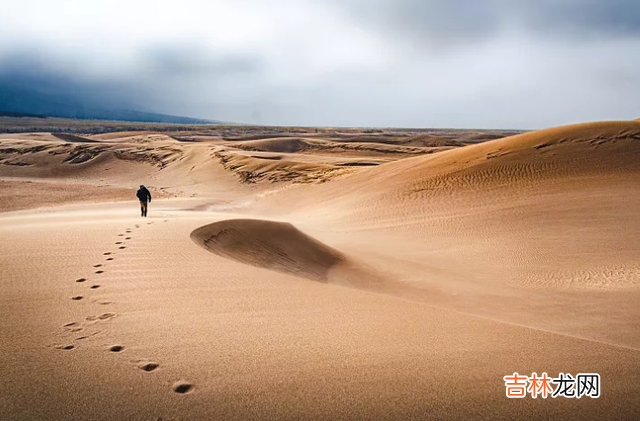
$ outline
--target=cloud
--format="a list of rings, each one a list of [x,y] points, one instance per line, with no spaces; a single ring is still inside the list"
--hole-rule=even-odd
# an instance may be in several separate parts
[[[634,0],[545,0],[534,2],[520,1],[510,2],[513,15],[517,11],[520,18],[530,29],[540,33],[550,32],[554,34],[562,33],[580,36],[586,35],[593,36],[616,37],[632,35],[640,35],[640,27],[637,23],[640,19],[640,4]]]
[[[221,55],[199,46],[190,43],[186,45],[161,45],[148,47],[139,52],[139,68],[144,69],[145,73],[153,75],[174,78],[188,78],[204,76],[247,75],[258,72],[263,64],[260,58],[252,55],[229,54]]]
[[[279,0],[155,1],[127,0],[62,1],[27,0],[6,4],[0,17],[0,81],[6,86],[27,87],[92,105],[139,107],[150,111],[248,123],[308,125],[407,126],[536,128],[578,121],[637,117],[640,107],[640,25],[640,3],[628,0],[536,0]]]
[[[521,32],[542,37],[582,37],[586,36],[609,37],[640,35],[640,3],[634,0],[539,0],[535,1],[525,0],[366,0],[336,0],[346,11],[350,12],[352,19],[367,25],[398,34],[402,37],[410,36],[414,40],[431,44],[443,44],[447,46],[458,43],[474,44],[496,36],[507,28],[516,29]]]

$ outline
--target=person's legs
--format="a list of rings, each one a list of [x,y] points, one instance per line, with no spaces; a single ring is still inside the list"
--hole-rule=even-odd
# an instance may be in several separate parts
[[[142,201],[140,201],[141,211],[141,216],[144,217],[146,213],[146,202]]]
[[[144,202],[144,217],[147,217],[148,203],[149,202]]]

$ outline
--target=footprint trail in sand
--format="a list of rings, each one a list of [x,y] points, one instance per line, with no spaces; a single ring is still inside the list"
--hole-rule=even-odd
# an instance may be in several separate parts
[[[83,324],[74,321],[64,324],[62,335],[67,336],[86,330],[88,331],[81,336],[73,337],[72,341],[82,341],[105,334],[104,330],[97,329],[97,323],[104,323],[118,316],[114,313],[104,313],[97,315],[87,315]],[[160,366],[160,363],[148,359],[136,360],[136,367],[141,370],[148,373],[157,372]],[[171,388],[174,393],[181,394],[186,394],[191,393],[194,389],[194,385],[181,379],[180,381],[174,382]],[[107,275],[103,280],[108,280],[108,270],[103,263],[93,264],[93,268],[102,268],[94,271],[95,275]],[[119,354],[125,351],[126,347],[120,344],[116,344],[108,346],[108,351],[112,353]],[[53,346],[57,349],[67,351],[77,349],[77,344],[71,343],[66,343]],[[107,256],[106,261],[110,262],[115,260],[114,252],[108,251],[103,253],[103,256]],[[92,302],[99,305],[106,305],[111,304],[111,301],[101,300],[97,299]],[[119,245],[118,249],[123,250],[127,249],[125,241],[118,241],[114,244]],[[102,289],[102,284],[92,284],[88,289],[93,290]],[[71,299],[75,301],[79,301],[85,298],[83,295],[75,295]],[[75,280],[76,283],[84,283],[90,280],[83,277]],[[131,234],[133,229],[127,228],[125,234]],[[118,233],[117,237],[124,237],[125,233]],[[131,240],[132,236],[127,236],[124,240]],[[152,225],[154,222],[148,222],[147,225]],[[136,224],[135,227],[137,229],[141,227]]]

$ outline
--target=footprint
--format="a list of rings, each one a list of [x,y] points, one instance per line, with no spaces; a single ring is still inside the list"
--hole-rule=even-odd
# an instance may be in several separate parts
[[[123,351],[124,349],[124,347],[120,345],[114,345],[109,348],[109,351],[117,353]]]
[[[70,299],[75,300],[76,300],[76,301],[84,299],[83,298],[83,296],[75,296]]]
[[[101,264],[97,264],[93,266],[95,268],[104,266]]]
[[[111,301],[99,301],[98,304],[101,305],[108,305],[112,303]]]
[[[112,257],[110,257],[105,260],[110,261],[114,260],[114,258]]]
[[[83,282],[84,282],[88,279],[84,278],[80,278],[76,280],[76,282],[80,283]]]
[[[127,237],[124,239],[129,240],[131,239],[131,237]]]
[[[180,394],[185,394],[193,390],[193,385],[187,382],[180,380],[182,381],[175,382],[172,387],[173,391]]]
[[[125,235],[123,234],[118,234],[119,237],[120,235],[120,237]]]
[[[94,289],[100,288],[100,285],[96,285],[98,284],[94,285],[93,285],[89,288]]]
[[[116,314],[112,313],[104,313],[98,316],[87,316],[86,319],[87,321],[106,320],[107,320],[116,316]]]
[[[114,244],[119,245],[124,243],[121,241],[117,242]]]
[[[71,322],[64,324],[63,327],[69,327],[77,325],[77,322]]]
[[[94,272],[97,274],[101,274],[105,272],[102,270],[98,270]]]
[[[138,365],[139,368],[144,371],[149,372],[156,370],[159,366],[159,364],[155,362],[143,362]]]
[[[107,252],[103,253],[103,255],[110,255],[113,253],[111,252]]]
[[[127,247],[123,246],[120,246],[119,249],[124,249]]]
[[[71,344],[66,344],[68,345],[62,345],[56,346],[57,349],[66,350],[71,350],[75,348],[75,346]]]

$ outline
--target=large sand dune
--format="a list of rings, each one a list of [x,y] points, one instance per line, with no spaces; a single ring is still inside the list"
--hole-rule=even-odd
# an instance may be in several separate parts
[[[0,332],[1,420],[344,419],[398,420],[409,419],[640,419],[640,331],[640,121],[580,124],[500,138],[493,132],[367,133],[330,131],[304,134],[220,132],[186,133],[131,132],[56,136],[44,133],[0,135],[0,236]],[[503,376],[514,373],[600,373],[602,381],[601,398],[506,399]],[[148,219],[139,218],[134,193],[140,183],[150,186],[153,196]]]

